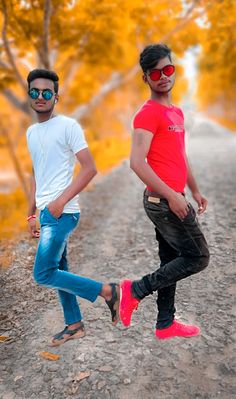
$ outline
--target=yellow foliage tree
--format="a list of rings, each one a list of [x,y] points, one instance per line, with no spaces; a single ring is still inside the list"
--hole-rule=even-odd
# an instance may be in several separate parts
[[[226,123],[231,121],[234,128],[236,128],[236,116],[235,112],[236,92],[236,28],[236,2],[232,0],[214,0],[214,7],[209,7],[210,2],[205,1],[206,12],[202,32],[201,42],[202,50],[199,62],[199,74],[198,97],[202,108],[207,109],[211,115],[216,116]]]
[[[0,56],[1,92],[12,105],[28,115],[30,111],[27,103],[25,78],[30,68],[39,67],[56,69],[61,77],[61,94],[66,93],[66,97],[63,101],[63,107],[66,111],[70,110],[74,116],[80,118],[87,114],[109,92],[130,81],[137,71],[137,60],[139,52],[145,44],[158,41],[165,41],[169,42],[178,55],[182,55],[188,46],[196,43],[196,36],[197,26],[193,20],[198,16],[197,1],[193,1],[191,8],[184,13],[181,0],[173,0],[171,10],[168,1],[161,1],[153,0],[146,2],[139,0],[135,2],[128,0],[102,0],[98,2],[94,0],[83,1],[79,0],[70,2],[63,0],[35,0],[18,2],[9,0],[0,0],[1,17],[3,26],[2,35],[2,51]],[[181,40],[181,32],[189,21],[195,30],[191,29],[191,35],[185,34],[185,40]]]
[[[141,50],[147,44],[160,41],[169,44],[177,57],[182,57],[188,47],[197,44],[199,27],[194,20],[202,13],[201,1],[195,0],[189,1],[173,0],[170,7],[170,0],[135,0],[85,0],[26,0],[22,1],[8,0],[0,0],[0,22],[2,26],[2,39],[0,43],[0,117],[4,124],[5,133],[2,143],[8,146],[23,187],[28,186],[24,181],[25,172],[30,172],[30,161],[26,154],[26,145],[24,135],[26,129],[33,119],[27,100],[26,76],[30,70],[38,67],[55,69],[60,77],[60,92],[61,100],[58,105],[58,111],[80,120],[86,129],[89,142],[97,163],[98,169],[103,170],[114,165],[129,153],[129,125],[132,115],[144,97],[144,88],[139,70],[138,57]],[[177,88],[175,98],[179,99],[186,86],[184,80],[180,79]],[[138,71],[141,79],[137,79]],[[180,77],[182,72],[179,65]]]

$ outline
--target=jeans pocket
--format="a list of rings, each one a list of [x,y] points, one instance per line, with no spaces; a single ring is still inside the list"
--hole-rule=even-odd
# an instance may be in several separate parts
[[[49,210],[47,205],[44,209],[44,210],[48,216],[54,220],[58,221],[58,217],[57,219],[55,216],[54,217],[50,211]]]
[[[144,208],[148,216],[149,217],[150,217],[149,214],[155,214],[157,218],[158,217],[162,217],[166,216],[169,212],[170,211],[169,209],[168,202],[162,199],[158,202],[157,203],[149,201],[145,196],[143,202]]]
[[[75,214],[71,214],[71,218],[73,222],[77,225],[77,224],[79,221],[80,217],[80,213],[73,213]]]
[[[193,223],[191,222],[195,221],[196,217],[196,213],[193,207],[189,202],[188,205],[188,209],[189,207],[188,213],[184,219],[183,218],[182,222],[186,222],[189,223],[187,222]]]

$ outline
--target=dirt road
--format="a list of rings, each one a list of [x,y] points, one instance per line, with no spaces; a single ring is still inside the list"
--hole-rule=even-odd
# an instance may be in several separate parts
[[[47,344],[52,334],[64,327],[61,311],[55,292],[35,285],[30,274],[37,243],[33,240],[22,240],[16,249],[16,260],[9,270],[1,273],[1,334],[11,338],[0,345],[1,354],[0,375],[0,399],[63,399],[67,398],[90,399],[233,399],[236,391],[234,386],[236,369],[235,344],[235,292],[236,203],[235,199],[236,187],[235,179],[236,163],[236,136],[204,118],[196,120],[193,114],[186,122],[189,132],[188,151],[192,166],[202,191],[209,200],[208,212],[199,219],[210,246],[211,260],[209,267],[203,272],[178,283],[177,296],[177,315],[183,322],[194,322],[202,328],[202,335],[188,340],[178,338],[162,342],[155,340],[154,331],[156,314],[155,295],[145,299],[133,317],[132,325],[128,330],[119,325],[115,328],[111,327],[109,311],[100,299],[94,304],[81,300],[87,334],[83,339],[69,342],[56,349],[49,348]],[[80,224],[70,241],[70,263],[72,272],[105,281],[118,281],[124,277],[137,278],[157,268],[157,252],[152,225],[145,216],[142,206],[142,194],[143,186],[129,169],[128,162],[124,163],[107,176],[91,191],[81,195],[82,216]],[[40,357],[41,351],[49,351],[60,356],[55,362]]]

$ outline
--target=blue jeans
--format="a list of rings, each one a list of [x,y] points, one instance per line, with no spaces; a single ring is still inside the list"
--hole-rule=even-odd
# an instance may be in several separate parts
[[[154,225],[156,233],[156,238],[159,244],[160,268],[153,272],[136,281],[132,285],[132,290],[135,297],[142,299],[146,296],[151,294],[155,291],[158,291],[158,297],[157,302],[158,312],[156,328],[160,329],[165,328],[171,325],[173,321],[175,312],[175,305],[174,307],[175,298],[176,282],[200,271],[206,268],[209,262],[209,252],[207,243],[198,223],[194,209],[189,203],[189,211],[184,220],[180,220],[170,209],[167,200],[161,199],[159,203],[153,203],[148,200],[149,196],[145,190],[144,195],[144,207],[147,215]]]
[[[70,235],[77,225],[81,214],[77,213],[72,214],[64,213],[57,219],[53,216],[46,207],[40,213],[40,223],[41,227],[40,234],[40,238],[36,255],[33,274],[36,282],[47,287],[57,289],[64,314],[65,324],[72,324],[81,320],[82,317],[79,305],[75,296],[79,296],[93,302],[96,300],[102,289],[102,283],[83,277],[73,274],[68,271],[67,252],[67,242]]]

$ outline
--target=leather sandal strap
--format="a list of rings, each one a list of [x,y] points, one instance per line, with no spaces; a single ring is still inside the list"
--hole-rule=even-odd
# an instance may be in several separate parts
[[[64,335],[66,334],[70,336],[71,336],[78,332],[79,331],[84,331],[85,327],[84,329],[84,324],[82,323],[81,325],[76,328],[72,330],[68,329],[69,326],[67,326],[60,332],[56,334],[53,338],[53,340],[58,340],[63,339]]]

